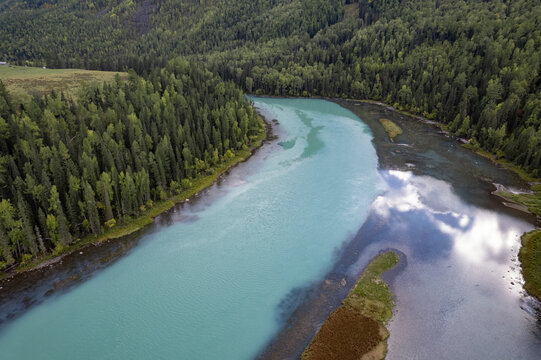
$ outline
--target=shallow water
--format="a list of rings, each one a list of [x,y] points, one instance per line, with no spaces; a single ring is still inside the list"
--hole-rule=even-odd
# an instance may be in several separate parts
[[[349,111],[333,103],[315,100],[255,99],[256,105],[281,122],[279,128],[282,144],[268,146],[251,160],[235,169],[225,181],[211,189],[192,205],[186,204],[172,213],[164,224],[157,224],[136,241],[137,246],[111,246],[112,260],[107,260],[107,246],[100,251],[88,249],[98,264],[105,256],[108,266],[97,266],[100,270],[89,277],[79,265],[71,265],[45,270],[41,286],[26,288],[20,285],[18,290],[3,289],[1,308],[5,320],[0,331],[0,346],[2,358],[78,359],[159,358],[206,359],[247,359],[255,356],[301,302],[305,301],[307,284],[316,283],[332,267],[341,245],[352,237],[366,218],[370,204],[381,190],[376,155],[368,127]],[[66,264],[76,263],[76,254],[65,260]],[[115,251],[127,256],[115,256]]]
[[[522,288],[523,281],[517,257],[521,234],[532,229],[537,219],[504,206],[499,198],[490,194],[495,188],[494,183],[503,184],[519,189],[528,187],[512,173],[499,168],[488,161],[459,146],[456,141],[422,122],[372,105],[341,103],[356,112],[373,130],[383,179],[388,188],[372,205],[368,218],[360,230],[361,238],[370,238],[370,245],[366,246],[357,265],[362,268],[365,261],[383,248],[396,248],[403,254],[402,263],[397,270],[387,275],[396,303],[394,315],[388,327],[390,331],[388,359],[541,359],[541,318],[539,302],[528,296]],[[404,128],[404,134],[391,142],[382,132],[377,120],[382,117],[390,118]],[[349,270],[355,274],[356,269],[353,265]]]
[[[517,258],[519,236],[532,228],[530,224],[492,210],[479,208],[467,204],[456,195],[448,183],[425,176],[416,176],[409,172],[389,170],[382,173],[390,187],[387,193],[374,202],[369,218],[363,227],[364,231],[372,232],[374,242],[364,251],[369,254],[383,247],[398,248],[405,256],[406,264],[391,282],[391,288],[396,299],[395,313],[390,324],[389,359],[429,359],[436,354],[442,359],[537,359],[541,353],[541,334],[535,310],[522,290],[522,279]],[[381,230],[381,224],[393,224]]]

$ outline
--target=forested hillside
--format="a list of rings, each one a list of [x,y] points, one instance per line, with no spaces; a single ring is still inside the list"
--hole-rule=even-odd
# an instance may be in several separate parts
[[[446,124],[452,132],[472,140],[483,148],[518,164],[536,176],[541,176],[541,3],[533,0],[503,1],[407,0],[400,1],[360,0],[359,15],[323,29],[312,38],[308,36],[295,36],[270,42],[256,47],[248,45],[241,49],[209,54],[201,57],[225,78],[234,80],[248,91],[263,94],[303,96],[312,95],[378,100]]]
[[[52,251],[59,252],[79,237],[89,234],[98,234],[111,227],[130,220],[159,200],[163,200],[191,186],[191,179],[208,172],[250,144],[252,137],[260,132],[261,126],[252,108],[233,84],[224,82],[206,70],[179,58],[170,62],[166,68],[155,69],[144,79],[132,73],[126,82],[118,78],[112,83],[97,87],[84,87],[76,103],[60,94],[53,94],[19,106],[11,102],[10,97],[0,81],[0,221],[0,270],[14,262]]]
[[[36,66],[85,68],[103,70],[126,70],[132,68],[141,73],[157,66],[163,66],[175,54],[197,54],[213,50],[232,49],[248,43],[257,43],[272,39],[307,33],[313,35],[321,29],[342,19],[343,8],[340,0],[238,0],[234,1],[220,0],[215,1],[197,0],[63,0],[1,0],[0,6],[0,61],[10,61],[22,65],[28,63]]]
[[[446,124],[453,133],[471,139],[485,149],[511,160],[537,176],[541,175],[541,38],[541,4],[534,0],[467,0],[362,0],[356,1],[292,0],[244,0],[232,1],[174,0],[44,1],[5,0],[0,6],[0,52],[6,60],[58,67],[80,67],[107,70],[125,70],[132,68],[142,75],[163,64],[174,54],[188,55],[194,61],[203,62],[227,80],[232,80],[250,93],[301,96],[313,95],[378,100]]]

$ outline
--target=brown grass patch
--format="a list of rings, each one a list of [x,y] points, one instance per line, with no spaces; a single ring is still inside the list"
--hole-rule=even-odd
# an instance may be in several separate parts
[[[350,18],[354,19],[359,17],[359,4],[356,2],[348,4],[346,4],[344,6],[344,19],[350,19]]]
[[[348,306],[341,306],[331,314],[318,333],[314,338],[302,357],[303,360],[327,360],[331,359],[352,360],[359,360],[364,355],[368,355],[373,350],[385,339],[384,334],[386,334],[379,329],[383,326],[377,321],[363,315]]]
[[[386,321],[390,319],[392,315],[393,300],[387,284],[381,278],[382,274],[397,264],[400,256],[391,250],[376,256],[364,269],[355,286],[350,292],[340,307],[331,314],[302,355],[303,360],[333,359],[380,360],[385,358],[387,350],[387,339],[390,335],[384,325]]]

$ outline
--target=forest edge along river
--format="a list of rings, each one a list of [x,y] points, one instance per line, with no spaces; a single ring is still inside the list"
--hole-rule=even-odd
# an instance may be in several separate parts
[[[535,309],[536,303],[527,298],[514,286],[509,290],[497,281],[505,275],[505,283],[521,281],[516,262],[510,260],[519,249],[514,234],[532,228],[533,218],[503,206],[500,200],[490,195],[493,182],[520,187],[520,180],[510,173],[501,170],[461,148],[453,148],[454,140],[446,138],[430,127],[374,105],[350,103],[339,103],[356,113],[371,128],[378,157],[380,175],[386,185],[386,192],[376,191],[366,219],[357,234],[343,238],[329,264],[330,271],[318,275],[319,280],[293,291],[284,299],[286,312],[281,319],[281,330],[260,356],[264,357],[275,351],[289,351],[290,356],[299,356],[327,315],[339,305],[355,282],[358,275],[371,258],[385,248],[395,248],[404,255],[398,266],[384,277],[397,297],[396,318],[390,322],[390,358],[397,358],[399,353],[414,356],[424,355],[413,352],[419,344],[408,333],[430,334],[426,328],[410,318],[417,316],[426,324],[446,324],[442,328],[455,336],[458,326],[450,323],[455,315],[462,322],[484,296],[505,293],[494,298],[504,305],[512,304],[513,310],[505,312],[499,321],[510,326],[506,335],[504,324],[491,330],[491,336],[500,342],[511,336],[506,345],[518,357],[528,358],[539,350],[539,331]],[[79,283],[91,276],[85,269],[102,268],[122,254],[132,252],[139,239],[153,231],[148,229],[135,239],[124,239],[110,243],[110,253],[102,257],[97,266],[91,264],[86,255],[73,254],[77,263],[52,276],[53,291],[42,283],[40,290],[25,284],[25,295],[20,298],[29,305],[37,299],[27,295],[32,293],[51,297],[55,294],[54,287],[67,290],[63,283]],[[485,250],[487,243],[476,244],[468,236],[478,234],[478,220],[488,219],[482,230],[502,228],[503,236],[495,236],[497,246],[484,256],[489,274],[493,271],[497,276],[473,271],[472,279],[488,281],[470,284],[460,271],[460,266],[472,267],[476,259],[460,260],[470,252]],[[241,191],[244,174],[257,172],[265,158],[304,140],[291,134],[280,138],[282,148],[274,144],[265,147],[245,167],[249,170],[235,169],[225,182],[239,182],[238,187],[228,187],[222,191]],[[306,137],[316,137],[312,147],[298,152],[297,161],[289,161],[285,166],[294,167],[313,154],[321,154],[324,149],[317,140],[326,129],[318,122],[312,123]],[[180,220],[189,224],[199,221],[201,213],[189,211],[183,214],[182,206],[169,217],[158,218],[156,227]],[[389,118],[400,125],[404,131],[394,143],[388,142],[383,128],[379,123],[379,118]],[[426,314],[421,314],[416,306],[408,316],[407,308],[418,296],[406,290],[408,286],[424,297]],[[296,104],[294,100],[253,99],[260,108]],[[426,351],[439,351],[444,354],[457,350],[458,343],[446,340],[440,348],[426,347]],[[430,203],[430,195],[441,201],[442,193],[453,209],[439,209],[440,204]],[[425,292],[442,277],[444,282],[433,290],[444,293],[448,300]],[[208,207],[208,202],[225,195],[205,197],[204,193],[193,206]],[[277,131],[280,136],[287,134],[286,120],[271,115],[278,120]],[[481,354],[485,339],[480,339],[478,348],[469,348],[472,354]],[[432,340],[446,339],[445,334],[435,331]],[[485,316],[475,318],[482,323],[493,325]],[[494,213],[485,209],[496,209],[502,213],[503,221]],[[305,100],[312,108],[322,100]],[[144,251],[160,244],[147,244],[145,239]],[[501,311],[500,307],[488,307],[488,312]],[[405,322],[411,325],[407,333],[402,327]],[[289,337],[287,342],[279,342],[281,338]],[[240,178],[234,174],[245,171]],[[436,192],[422,194],[428,189]],[[467,290],[476,293],[470,297]],[[499,356],[509,355],[505,350]],[[219,189],[209,190],[220,193]],[[425,272],[434,276],[426,277]]]

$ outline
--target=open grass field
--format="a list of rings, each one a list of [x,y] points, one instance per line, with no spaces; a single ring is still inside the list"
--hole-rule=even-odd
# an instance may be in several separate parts
[[[16,99],[20,99],[37,94],[41,95],[52,91],[53,90],[58,92],[62,91],[67,95],[76,98],[78,89],[83,82],[100,82],[113,80],[117,73],[123,78],[127,77],[127,73],[123,73],[99,71],[93,71],[77,69],[45,69],[34,67],[28,67],[8,65],[0,65],[0,79],[4,84],[8,90]]]

